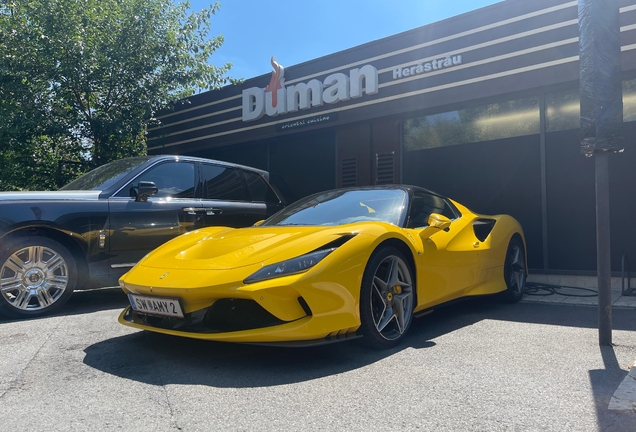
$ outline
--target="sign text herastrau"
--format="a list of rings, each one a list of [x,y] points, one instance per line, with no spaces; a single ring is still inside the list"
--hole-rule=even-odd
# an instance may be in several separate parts
[[[274,69],[269,85],[265,88],[254,87],[243,90],[242,95],[242,121],[255,121],[266,115],[273,117],[287,113],[322,106],[326,103],[333,104],[355,98],[362,97],[364,92],[368,95],[378,93],[378,73],[376,68],[370,65],[366,65],[349,71],[349,75],[342,73],[329,74],[323,81],[314,79],[285,87],[284,67],[278,64],[272,56],[272,65]]]
[[[455,56],[447,56],[441,59],[436,59],[430,62],[422,63],[417,63],[416,65],[404,67],[400,67],[393,69],[393,79],[399,79],[411,76],[451,67],[462,63],[462,55],[457,55]]]

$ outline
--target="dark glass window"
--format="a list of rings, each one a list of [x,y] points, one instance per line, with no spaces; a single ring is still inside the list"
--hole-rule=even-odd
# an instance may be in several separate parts
[[[101,166],[83,175],[61,188],[59,190],[105,190],[113,185],[131,171],[146,162],[151,158],[147,157],[136,157],[117,160]]]
[[[251,196],[253,202],[258,202],[277,203],[279,200],[275,193],[263,178],[263,177],[255,173],[243,170]]]
[[[479,142],[539,133],[539,105],[536,97],[512,100],[426,116],[413,119],[409,119],[404,122],[404,148],[405,152],[468,143]]]
[[[458,218],[455,212],[446,200],[438,196],[422,192],[415,192],[412,199],[409,211],[409,215],[408,228],[412,228],[428,226],[428,219],[433,212],[447,217],[452,220]]]
[[[636,121],[636,79],[632,79],[628,80],[624,80],[622,83],[623,101],[623,122],[629,122]]]
[[[546,112],[546,131],[551,132],[570,129],[575,129],[580,127],[580,105],[579,88],[550,93],[545,94]]]
[[[545,94],[546,96],[546,131],[549,132],[572,129],[578,129],[580,126],[580,92],[578,88]],[[626,122],[636,121],[636,79],[623,80],[622,84],[623,102],[623,121]]]
[[[215,165],[203,164],[201,167],[202,172],[203,190],[204,199],[239,201],[249,201],[247,189],[241,173],[238,169],[224,167]]]
[[[195,189],[195,171],[193,163],[181,162],[168,162],[152,167],[134,180],[131,185],[131,188],[122,190],[117,196],[136,196],[136,187],[140,181],[149,181],[154,183],[158,187],[158,192],[152,197],[161,198],[193,198]]]

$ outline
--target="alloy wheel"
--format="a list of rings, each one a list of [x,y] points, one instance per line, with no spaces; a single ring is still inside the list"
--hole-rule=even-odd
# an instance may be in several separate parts
[[[509,288],[519,294],[523,294],[524,288],[525,288],[526,272],[525,256],[522,247],[518,244],[513,244],[510,250],[509,264],[510,266],[510,273]]]
[[[409,267],[399,256],[391,255],[385,258],[376,269],[373,279],[371,294],[371,314],[377,332],[386,340],[394,340],[400,338],[405,332],[412,317],[413,305],[413,285]]]
[[[43,246],[29,246],[18,250],[8,257],[0,269],[0,292],[8,304],[19,310],[26,311],[38,311],[49,307],[62,297],[68,286],[69,280],[69,269],[67,263],[61,254],[50,248]]]

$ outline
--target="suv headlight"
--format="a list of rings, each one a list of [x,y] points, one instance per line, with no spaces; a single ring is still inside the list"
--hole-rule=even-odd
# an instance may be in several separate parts
[[[306,271],[317,264],[328,255],[336,249],[336,247],[318,250],[301,256],[277,263],[266,266],[260,269],[245,279],[244,283],[248,284],[270,279],[299,273]]]

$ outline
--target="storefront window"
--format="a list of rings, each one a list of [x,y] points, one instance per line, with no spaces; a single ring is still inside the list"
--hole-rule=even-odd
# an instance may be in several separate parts
[[[636,121],[636,79],[632,79],[628,80],[624,80],[622,88],[623,92],[623,118],[624,122]]]
[[[534,98],[525,98],[432,115],[404,121],[404,151],[410,151],[475,142],[485,141],[539,133],[539,108],[538,100]]]
[[[546,93],[546,131],[551,132],[563,130],[579,128],[580,124],[580,107],[579,88],[551,93]]]
[[[580,103],[579,88],[569,90],[551,93],[546,93],[546,131],[551,132],[570,129],[578,129],[580,126]],[[636,121],[636,78],[629,80],[624,80],[622,84],[623,98],[623,121],[626,122]]]

